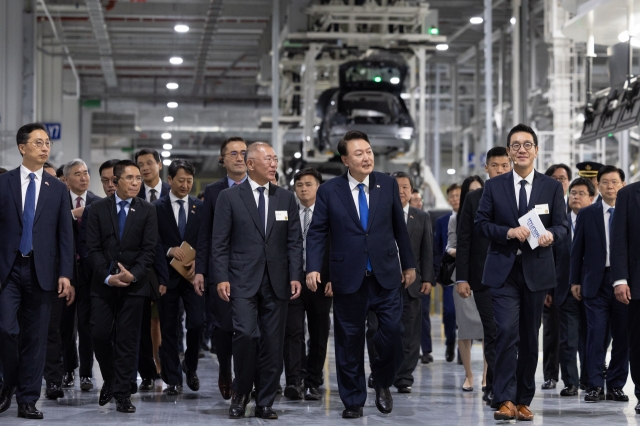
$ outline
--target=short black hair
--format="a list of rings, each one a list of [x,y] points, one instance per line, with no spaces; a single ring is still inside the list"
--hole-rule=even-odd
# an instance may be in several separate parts
[[[197,198],[200,200],[204,200],[205,192],[205,190],[203,190],[199,192],[196,197]]]
[[[409,181],[412,192],[413,194],[414,188],[413,181],[410,175],[407,173],[403,171],[396,171],[391,174],[391,177],[398,178],[407,178]]]
[[[22,126],[19,129],[16,136],[17,145],[26,144],[28,141],[31,133],[36,130],[41,130],[45,132],[49,136],[48,132],[45,125],[41,123],[30,123]]]
[[[131,166],[133,166],[139,170],[140,169],[137,163],[131,160],[125,159],[127,160],[123,160],[119,161],[114,165],[113,169],[113,173],[119,180],[126,167]]]
[[[101,176],[103,170],[106,169],[111,168],[112,170],[117,163],[121,161],[122,160],[116,159],[112,159],[103,163],[99,168],[99,175]]]
[[[183,169],[187,173],[195,177],[195,172],[196,172],[195,168],[191,162],[187,160],[181,159],[176,159],[171,162],[168,169],[168,175],[173,179],[178,174],[179,169]]]
[[[53,164],[48,161],[47,161],[43,164],[43,168],[51,168],[55,170],[56,168]]]
[[[612,165],[606,165],[600,169],[599,170],[597,176],[597,180],[599,184],[602,175],[610,173],[617,172],[618,173],[620,177],[622,182],[625,182],[625,174],[623,170]]]
[[[525,132],[531,134],[533,138],[534,144],[536,146],[538,146],[538,141],[537,136],[534,130],[530,127],[524,124],[520,123],[512,128],[509,132],[507,138],[507,147],[511,146],[510,145],[510,140],[513,134],[520,132]]]
[[[420,194],[420,191],[419,190],[414,188],[412,191],[412,194],[416,194],[416,193]]]
[[[458,183],[453,183],[447,188],[446,193],[448,196],[449,194],[449,193],[457,189],[460,189],[460,185],[456,184]]]
[[[224,156],[225,155],[225,151],[228,144],[234,142],[241,142],[247,144],[245,140],[241,137],[237,136],[234,136],[227,139],[221,144],[220,149],[220,156]]]
[[[558,163],[560,164],[555,164],[550,166],[545,172],[546,177],[547,176],[551,176],[556,172],[558,168],[563,168],[566,172],[569,180],[573,179],[572,178],[572,173],[571,168],[567,165],[563,163]]]
[[[310,167],[306,167],[295,173],[294,178],[294,183],[301,179],[304,176],[310,175],[312,176],[317,180],[318,184],[322,184],[322,177],[320,173],[314,168]]]
[[[160,163],[161,161],[159,153],[155,150],[150,148],[142,148],[135,153],[135,162],[137,163],[139,156],[145,155],[149,155],[149,154],[153,155],[154,159],[155,159],[156,163]]]
[[[8,170],[4,168],[0,167],[0,175],[6,173]]]
[[[56,176],[58,179],[64,176],[64,165],[62,165],[56,169]]]
[[[505,147],[494,147],[487,151],[485,163],[488,164],[491,158],[498,157],[504,157],[504,156],[508,157],[508,155],[507,151]]]
[[[586,186],[588,190],[589,196],[594,197],[596,192],[596,190],[595,186],[591,180],[590,178],[578,177],[572,182],[571,183],[569,187],[569,191],[570,193],[574,186]]]
[[[347,132],[342,138],[339,142],[337,147],[338,151],[341,156],[347,156],[347,145],[349,141],[354,140],[365,140],[370,146],[370,142],[368,137],[365,133],[356,130],[352,130]]]

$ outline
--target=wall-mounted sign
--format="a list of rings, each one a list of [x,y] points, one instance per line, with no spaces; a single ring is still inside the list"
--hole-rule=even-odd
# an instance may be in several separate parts
[[[61,136],[61,124],[59,123],[44,123],[45,126],[49,135],[50,140],[60,140]]]

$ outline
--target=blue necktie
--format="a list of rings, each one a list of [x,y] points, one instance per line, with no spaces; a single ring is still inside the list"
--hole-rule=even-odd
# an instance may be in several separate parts
[[[29,254],[32,250],[32,236],[35,211],[35,197],[36,193],[35,176],[34,172],[29,174],[30,181],[28,186],[24,203],[23,216],[23,227],[19,251],[24,255]]]
[[[521,180],[520,183],[521,187],[519,193],[519,205],[518,207],[519,217],[521,217],[528,213],[527,204],[527,197],[526,193],[525,186],[527,182],[526,180]]]
[[[180,207],[178,215],[178,228],[180,235],[181,239],[184,239],[184,237],[186,230],[186,214],[184,208],[184,200],[177,200],[178,204],[179,202]]]
[[[127,214],[125,210],[125,206],[127,206],[128,202],[124,200],[123,200],[118,203],[119,207],[120,205],[120,210],[118,213],[119,236],[121,240],[122,238],[124,229],[126,221]]]
[[[266,235],[266,227],[265,208],[264,187],[258,187],[257,190],[259,191],[258,212],[263,229]]]
[[[359,183],[358,186],[359,191],[358,198],[359,209],[360,217],[360,221],[363,228],[366,232],[368,224],[369,210],[363,183]],[[367,257],[367,270],[372,272],[372,268],[369,255]]]
[[[612,223],[614,214],[614,210],[616,210],[612,207],[608,209],[608,213],[610,214],[609,219],[609,238],[610,236]]]

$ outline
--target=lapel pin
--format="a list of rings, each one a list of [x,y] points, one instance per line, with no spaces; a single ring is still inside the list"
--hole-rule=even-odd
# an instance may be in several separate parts
[[[135,212],[135,209],[131,208],[129,209],[133,212]]]
[[[195,214],[195,211],[193,210],[190,212],[193,214]]]
[[[194,205],[191,207],[194,209],[197,207]]]
[[[46,182],[45,180],[45,185],[49,186],[49,182]]]
[[[408,216],[412,219],[414,218],[412,215]]]
[[[376,185],[377,188],[380,188],[380,185]]]

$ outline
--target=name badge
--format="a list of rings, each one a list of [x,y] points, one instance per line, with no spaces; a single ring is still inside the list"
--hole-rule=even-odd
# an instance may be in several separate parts
[[[549,214],[549,209],[548,204],[541,204],[535,206],[535,210],[538,215],[547,214]]]
[[[288,212],[286,211],[275,211],[276,222],[277,221],[288,221]]]

